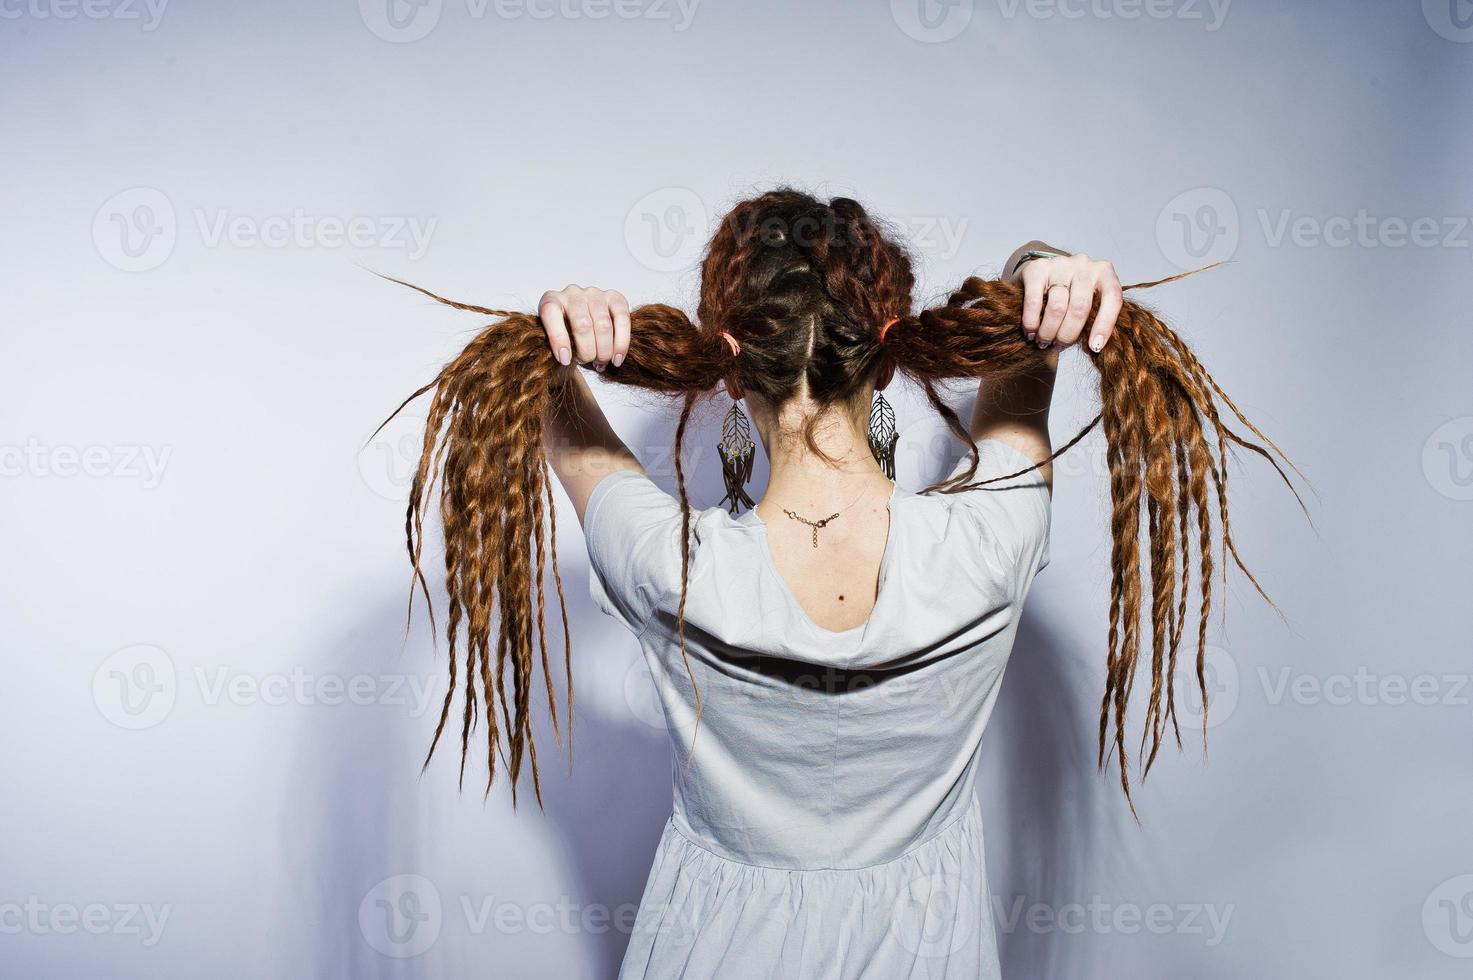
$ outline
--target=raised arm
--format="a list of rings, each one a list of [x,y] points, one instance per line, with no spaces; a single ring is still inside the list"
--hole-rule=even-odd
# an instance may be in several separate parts
[[[1023,332],[1042,349],[1035,370],[1003,380],[985,381],[979,388],[969,429],[973,440],[994,438],[1012,445],[1039,466],[1045,480],[1052,486],[1052,464],[1044,462],[1052,452],[1048,423],[1059,352],[1080,340],[1097,297],[1100,306],[1088,333],[1090,351],[1098,353],[1108,342],[1122,305],[1121,285],[1110,262],[1090,259],[1087,255],[1070,255],[1036,240],[1018,248],[1005,265],[1003,277],[1024,286]]]
[[[552,355],[568,370],[567,384],[557,390],[544,423],[544,442],[548,459],[574,505],[581,523],[590,497],[599,480],[615,469],[643,470],[639,462],[612,429],[581,372],[572,363],[590,364],[601,373],[608,364],[619,365],[627,354],[630,332],[629,304],[626,298],[616,291],[570,285],[563,290],[545,292],[537,308]]]

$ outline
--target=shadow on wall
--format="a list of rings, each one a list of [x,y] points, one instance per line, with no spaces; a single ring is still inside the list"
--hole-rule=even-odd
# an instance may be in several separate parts
[[[995,711],[983,741],[979,787],[987,833],[989,875],[1001,962],[1004,976],[1088,977],[1099,975],[1100,964],[1087,958],[1089,942],[1074,942],[1057,920],[1063,907],[1089,901],[1089,890],[1111,866],[1133,860],[1136,835],[1113,768],[1103,776],[1096,769],[1098,701],[1089,684],[1099,672],[1080,655],[1093,645],[1071,642],[1055,630],[1043,596],[1037,590],[1023,617]]]
[[[400,692],[410,702],[303,711],[281,774],[291,809],[276,816],[294,916],[270,924],[274,938],[297,949],[292,958],[317,977],[351,980],[409,980],[450,975],[546,975],[544,957],[567,963],[566,947],[581,946],[589,975],[612,978],[618,970],[656,846],[671,807],[671,750],[637,642],[597,609],[588,595],[588,570],[576,518],[564,499],[559,511],[561,567],[572,635],[576,702],[573,771],[554,735],[540,684],[534,694],[533,716],[545,810],[539,815],[526,772],[516,816],[502,813],[508,791],[501,766],[492,802],[483,806],[485,750],[475,752],[485,727],[476,728],[463,793],[455,791],[462,703],[458,693],[434,761],[423,779],[418,775],[446,690],[444,641],[431,653],[422,604],[416,605],[413,637],[404,643],[404,594],[387,594],[302,666],[319,677],[408,676],[430,690]],[[462,892],[476,900],[513,895],[554,907],[570,899],[578,910],[599,909],[613,926],[506,939],[491,920],[467,940]],[[667,411],[642,417],[644,431],[630,441],[659,484],[673,491],[673,480],[665,477],[674,424]],[[495,881],[487,868],[503,856],[516,863],[518,841],[552,849],[558,864],[533,880]],[[562,639],[549,567],[549,653],[559,705],[563,710]],[[411,921],[438,900],[443,927],[432,951],[416,954]],[[696,465],[688,468],[692,505],[719,497],[719,474]],[[386,879],[435,867],[436,886],[408,891]],[[498,837],[489,827],[509,820],[516,833]],[[388,918],[405,924],[396,935],[382,924]],[[686,459],[713,456],[698,444]],[[458,841],[431,838],[451,827]],[[437,614],[444,610],[442,592],[434,589]],[[429,705],[421,716],[412,709],[416,699]]]
[[[457,793],[454,774],[459,761],[460,698],[458,694],[433,764],[422,779],[418,773],[443,700],[444,682],[438,679],[423,717],[402,705],[304,712],[307,722],[293,738],[287,782],[291,810],[278,815],[284,860],[299,918],[291,924],[309,946],[314,977],[355,979],[440,977],[447,968],[482,974],[508,965],[493,921],[467,940],[458,934],[468,928],[461,893],[475,901],[514,893],[555,908],[564,893],[581,908],[608,909],[611,922],[622,905],[636,906],[672,799],[667,735],[630,716],[579,706],[575,722],[575,769],[569,774],[566,751],[559,751],[543,704],[536,733],[546,814],[538,814],[526,772],[517,814],[501,814],[505,800],[482,804],[484,754],[474,752],[484,727],[475,732],[463,793]],[[399,652],[403,605],[385,601],[378,616],[366,619],[311,667],[320,674],[342,677],[397,671],[423,677],[428,659]],[[533,841],[556,852],[558,863],[536,882],[494,881],[487,871],[519,841]],[[615,975],[629,934],[610,927],[571,936],[561,933],[534,938],[547,944],[583,945],[598,977]],[[569,595],[574,636],[590,647],[618,626]],[[441,902],[440,938],[432,955],[415,955],[412,919]],[[435,879],[434,900],[385,883],[386,879],[423,869]],[[592,655],[619,656],[605,649],[575,654],[575,677],[608,675],[588,668]],[[462,842],[428,839],[434,827],[456,828]],[[493,835],[490,824],[503,821],[515,823],[514,835]],[[501,774],[492,796],[503,797],[509,792]],[[444,669],[443,643],[433,671]],[[453,860],[458,848],[468,859],[460,867]],[[537,968],[536,959],[519,965],[528,972]]]

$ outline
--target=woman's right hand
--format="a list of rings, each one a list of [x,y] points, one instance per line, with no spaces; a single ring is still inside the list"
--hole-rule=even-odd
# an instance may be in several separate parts
[[[627,353],[631,330],[629,301],[618,291],[569,284],[565,289],[545,292],[538,303],[538,313],[554,357],[566,367],[575,357],[580,364],[591,365],[600,373],[610,364],[616,367],[622,363]]]

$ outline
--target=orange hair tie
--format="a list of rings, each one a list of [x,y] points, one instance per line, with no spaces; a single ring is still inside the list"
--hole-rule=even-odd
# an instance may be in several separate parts
[[[889,329],[901,319],[898,317],[892,317],[883,324],[879,332],[879,342],[883,344],[885,341],[886,335]]]
[[[733,356],[739,356],[741,349],[740,344],[731,334],[725,331],[721,331],[720,335],[727,343],[730,346]]]

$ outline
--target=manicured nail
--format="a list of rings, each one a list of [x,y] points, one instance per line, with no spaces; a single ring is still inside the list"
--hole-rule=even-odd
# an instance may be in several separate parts
[[[571,361],[571,354],[570,349],[566,347],[563,347],[559,349],[557,357],[560,363],[564,366],[570,365]]]
[[[1051,342],[1041,339],[1036,342],[1038,349],[1047,349],[1050,345]]]
[[[616,353],[612,359],[612,365],[617,368],[624,361],[625,355],[622,353]]]
[[[1097,336],[1090,340],[1090,347],[1093,352],[1098,353],[1104,347],[1104,341],[1103,337]]]
[[[599,362],[594,365],[596,372],[603,373],[605,369],[605,366],[603,362]]]
[[[1026,340],[1030,343],[1034,343],[1036,340],[1036,332],[1031,333],[1025,333]]]

